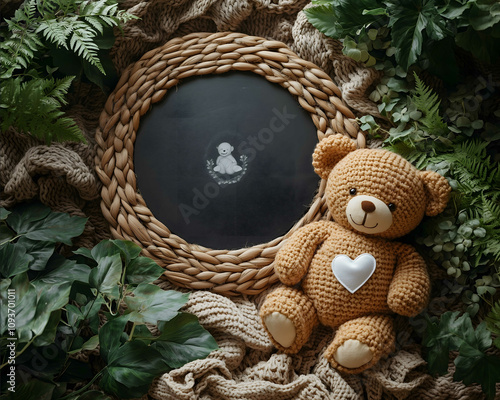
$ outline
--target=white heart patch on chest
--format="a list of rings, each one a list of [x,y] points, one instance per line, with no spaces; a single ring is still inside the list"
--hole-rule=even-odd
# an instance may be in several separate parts
[[[331,265],[333,273],[337,279],[349,292],[354,293],[365,284],[375,271],[376,267],[376,259],[370,254],[365,253],[357,257],[354,261],[346,255],[337,255],[333,260]]]

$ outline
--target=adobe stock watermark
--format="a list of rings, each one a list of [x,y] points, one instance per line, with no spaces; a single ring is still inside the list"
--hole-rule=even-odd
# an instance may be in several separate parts
[[[17,345],[16,326],[16,302],[17,298],[15,289],[8,288],[7,293],[6,302],[7,320],[6,318],[7,331],[7,342],[6,346],[7,350],[6,355],[6,367],[8,367],[6,372],[7,386],[7,390],[10,392],[15,393],[16,389],[16,349]]]
[[[270,119],[268,125],[252,135],[250,135],[244,140],[235,146],[238,152],[246,164],[250,164],[255,158],[259,152],[263,151],[274,139],[276,134],[281,132],[296,118],[296,114],[288,113],[286,106],[283,106],[282,111],[275,108],[272,109],[273,116]],[[178,207],[181,214],[186,225],[190,225],[192,217],[198,215],[209,205],[211,201],[217,197],[225,187],[218,182],[208,182],[201,188],[192,188],[193,196],[190,204],[181,203]]]

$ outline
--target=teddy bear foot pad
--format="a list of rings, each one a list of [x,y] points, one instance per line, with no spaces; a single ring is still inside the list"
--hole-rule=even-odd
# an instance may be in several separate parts
[[[366,364],[370,362],[373,358],[373,353],[367,345],[357,340],[353,339],[349,339],[340,346],[335,353],[334,356],[335,361],[340,365],[346,368],[355,369],[361,367]]]

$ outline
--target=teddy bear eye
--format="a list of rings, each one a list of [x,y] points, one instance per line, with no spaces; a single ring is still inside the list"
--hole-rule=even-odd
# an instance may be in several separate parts
[[[389,202],[388,207],[391,212],[394,212],[396,209],[397,208],[395,204],[391,203],[390,204]]]
[[[355,188],[351,188],[349,191],[349,192],[351,195],[355,195],[357,193],[357,189]]]

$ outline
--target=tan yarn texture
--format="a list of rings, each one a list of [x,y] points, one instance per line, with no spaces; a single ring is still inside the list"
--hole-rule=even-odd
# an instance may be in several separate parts
[[[395,319],[396,344],[395,351],[359,376],[340,375],[322,355],[335,335],[331,328],[318,326],[298,353],[291,355],[276,353],[260,321],[258,309],[269,289],[257,297],[239,297],[231,299],[216,293],[192,291],[186,311],[196,314],[217,339],[220,350],[214,352],[205,360],[194,361],[156,380],[149,392],[150,397],[156,399],[357,399],[412,399],[416,400],[453,399],[467,400],[484,398],[478,386],[467,387],[451,380],[454,365],[450,362],[450,374],[444,377],[433,377],[426,373],[420,347],[412,343],[407,318],[399,317]],[[309,5],[307,0],[158,0],[149,1],[126,0],[120,5],[140,18],[127,24],[123,34],[117,33],[117,41],[112,53],[119,74],[149,51],[165,44],[168,40],[196,32],[234,31],[282,42],[301,58],[317,65],[330,76],[342,92],[342,96],[350,109],[358,116],[365,114],[379,115],[377,108],[368,98],[369,88],[380,76],[379,72],[362,66],[342,55],[340,42],[325,37],[310,25],[301,10]],[[100,90],[80,85],[67,108],[68,114],[76,120],[87,139],[88,144],[58,144],[48,147],[15,132],[0,135],[0,206],[9,207],[36,197],[56,210],[89,217],[85,233],[76,244],[90,247],[110,235],[109,226],[100,210],[101,184],[94,170],[96,150],[95,133],[107,97]],[[21,2],[15,0],[0,3],[0,14],[6,19]],[[330,217],[324,202],[319,207]],[[164,288],[174,288],[163,281]]]

